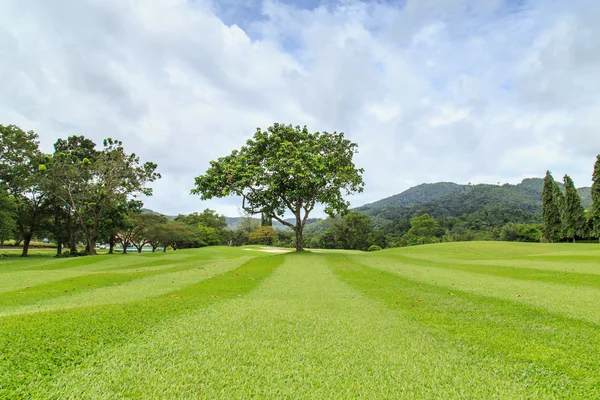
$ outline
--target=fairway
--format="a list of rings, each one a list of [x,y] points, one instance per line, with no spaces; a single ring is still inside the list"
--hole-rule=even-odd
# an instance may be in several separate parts
[[[211,247],[172,252],[55,259],[47,256],[0,258],[0,398],[68,399],[163,398],[268,398],[436,398],[445,399],[600,398],[600,244],[537,244],[486,242],[462,242],[411,247],[368,253],[352,251],[321,251],[281,254],[264,252],[260,247],[239,248]]]

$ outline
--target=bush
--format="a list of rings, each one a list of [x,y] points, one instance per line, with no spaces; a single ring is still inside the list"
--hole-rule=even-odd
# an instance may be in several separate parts
[[[382,250],[382,248],[380,246],[376,245],[371,245],[368,249],[369,252]]]

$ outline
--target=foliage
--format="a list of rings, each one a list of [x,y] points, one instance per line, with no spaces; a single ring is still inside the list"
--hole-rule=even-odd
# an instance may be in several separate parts
[[[600,240],[600,155],[598,155],[595,162],[594,167],[592,178],[593,183],[591,189],[591,204],[588,216],[593,234],[596,237]]]
[[[533,224],[522,224],[508,223],[502,228],[500,236],[500,240],[504,241],[527,242],[539,242],[542,236],[542,232],[539,225]]]
[[[408,245],[414,245],[434,243],[439,242],[439,238],[435,236],[439,233],[439,224],[428,214],[422,214],[424,215],[413,217],[411,220],[411,227],[408,233]]]
[[[203,239],[203,241],[209,245],[229,245],[231,238],[231,233],[228,231],[226,217],[217,213],[213,210],[207,208],[201,213],[195,212],[187,215],[181,214],[176,217],[175,221],[181,222],[194,229],[198,229]]]
[[[204,243],[209,246],[213,245],[217,245],[221,244],[221,239],[219,236],[217,229],[207,226],[201,224],[197,226],[199,236]]]
[[[80,137],[72,137],[65,141],[58,141],[55,145],[55,152],[48,169],[50,179],[47,186],[54,188],[54,196],[67,207],[86,235],[87,247],[91,255],[95,253],[95,244],[100,232],[100,223],[104,216],[112,210],[115,205],[126,201],[130,196],[151,195],[152,190],[144,186],[148,183],[160,178],[160,174],[155,172],[157,165],[151,162],[142,163],[136,153],[126,154],[121,141],[109,138],[104,140],[102,150],[96,151],[94,142]],[[60,181],[60,185],[53,184]]]
[[[368,252],[379,251],[383,249],[380,246],[376,245],[372,245],[368,248]]]
[[[201,225],[219,230],[220,229],[227,229],[226,217],[217,213],[213,210],[207,208],[201,213],[195,212],[187,215],[179,214],[174,220],[184,223],[189,226],[194,227]]]
[[[347,210],[348,204],[342,195],[362,190],[364,186],[361,175],[364,170],[356,168],[352,160],[358,146],[344,138],[344,133],[309,133],[307,128],[293,127],[289,125],[275,124],[266,131],[258,129],[254,136],[239,150],[234,150],[230,155],[211,162],[211,166],[205,174],[197,177],[192,193],[201,195],[203,199],[236,195],[243,197],[242,208],[250,214],[263,213],[294,229],[296,236],[296,250],[302,250],[302,233],[309,215],[317,203],[324,204],[328,213]],[[295,216],[295,224],[282,219],[287,208]]]
[[[16,207],[14,201],[2,187],[0,187],[0,244],[12,237],[12,235],[16,227],[15,218],[15,213]]]
[[[259,226],[254,232],[250,233],[248,238],[250,243],[254,244],[273,245],[275,244],[278,238],[277,233],[272,226]]]
[[[556,182],[548,170],[544,179],[544,184],[542,192],[542,204],[543,236],[547,242],[556,242],[560,237],[562,227],[561,216],[561,200],[559,196],[560,191]]]
[[[567,239],[572,239],[574,243],[577,236],[581,237],[586,235],[587,222],[585,216],[585,210],[581,204],[579,196],[571,178],[567,175],[564,176],[565,195],[564,204],[563,225],[564,233]]]
[[[46,174],[45,160],[39,149],[38,135],[32,131],[26,132],[14,125],[0,126],[0,184],[11,196],[15,204],[17,232],[23,240],[23,247],[22,256],[27,256],[30,242],[35,234],[39,233],[43,224],[43,220],[48,216],[48,209],[47,205],[48,195],[47,191],[41,184]]]

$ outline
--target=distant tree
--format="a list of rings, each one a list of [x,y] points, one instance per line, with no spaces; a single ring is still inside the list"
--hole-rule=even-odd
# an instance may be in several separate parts
[[[586,225],[585,210],[581,204],[581,200],[576,188],[575,187],[571,178],[567,175],[564,176],[565,195],[563,224],[565,236],[569,239],[572,238],[574,244],[577,236],[584,236],[585,234]]]
[[[205,209],[202,213],[195,212],[187,215],[181,214],[176,217],[175,221],[184,223],[190,227],[200,230],[201,236],[205,237],[209,237],[209,240],[203,239],[209,245],[228,245],[231,240],[231,233],[227,228],[227,223],[225,215],[220,215],[213,210],[209,209]],[[213,239],[216,234],[217,240]]]
[[[129,200],[122,200],[112,205],[103,215],[99,223],[99,228],[98,239],[104,243],[108,243],[109,246],[108,251],[109,254],[113,254],[115,245],[119,241],[119,233],[129,228],[131,221],[130,216],[140,215],[143,204],[140,200],[131,199]]]
[[[131,242],[140,254],[146,244],[150,244],[152,248],[153,253],[158,246],[159,242],[157,233],[160,227],[164,226],[168,221],[166,217],[162,215],[141,213],[134,216],[135,231],[132,238]]]
[[[253,232],[249,235],[249,239],[250,243],[257,244],[270,245],[274,245],[277,240],[278,236],[276,231],[270,226],[260,226]]]
[[[266,213],[261,213],[261,226],[272,226],[272,217],[271,217]]]
[[[600,242],[600,155],[598,155],[595,163],[592,178],[593,184],[592,182],[591,193],[592,203],[588,214],[589,224],[593,234],[593,236],[597,237]]]
[[[556,195],[561,192],[556,182],[548,170],[544,179],[544,183],[542,193],[542,208],[543,230],[543,236],[548,242],[552,243],[560,238],[561,227],[562,226],[560,205],[561,201]]]
[[[501,230],[500,239],[504,241],[531,242],[539,242],[542,235],[539,225],[533,224],[518,224],[510,222],[505,225]]]
[[[351,211],[336,222],[333,227],[334,240],[337,248],[361,250],[366,251],[371,244],[369,240],[372,233],[371,219],[368,215],[355,211]]]
[[[221,244],[221,239],[218,232],[215,228],[209,226],[205,226],[201,224],[197,227],[200,237],[204,243],[209,246],[213,246]]]
[[[226,217],[217,213],[213,210],[207,208],[201,213],[195,212],[187,215],[183,214],[178,215],[175,219],[176,221],[184,223],[189,226],[194,227],[201,225],[212,228],[217,229],[226,229],[227,227]]]
[[[234,150],[230,155],[211,162],[211,166],[205,174],[197,177],[192,193],[201,195],[203,199],[233,195],[242,196],[242,207],[250,214],[264,213],[294,230],[296,234],[296,251],[302,251],[302,234],[309,215],[317,203],[325,204],[327,213],[342,212],[347,210],[349,204],[343,197],[343,193],[349,194],[363,189],[362,170],[355,167],[353,157],[357,150],[357,145],[345,139],[343,133],[309,133],[307,128],[294,127],[290,125],[275,124],[264,131],[258,129],[254,136],[239,150]],[[295,225],[282,218],[287,208],[295,217]]]
[[[411,227],[408,233],[408,244],[413,245],[433,243],[440,242],[436,235],[439,231],[439,224],[428,214],[424,214],[420,216],[416,216],[411,219]]]

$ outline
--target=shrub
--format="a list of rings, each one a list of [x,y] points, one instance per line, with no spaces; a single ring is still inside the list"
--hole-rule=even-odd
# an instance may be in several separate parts
[[[368,249],[369,252],[382,250],[382,248],[380,246],[376,245],[371,245]]]

